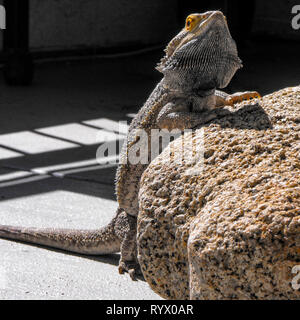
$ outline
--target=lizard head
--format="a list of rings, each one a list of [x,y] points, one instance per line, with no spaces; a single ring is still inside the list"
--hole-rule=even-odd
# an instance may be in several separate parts
[[[223,88],[227,85],[237,70],[242,66],[241,61],[238,57],[236,45],[230,34],[225,16],[219,11],[209,11],[201,14],[197,13],[189,15],[186,20],[185,26],[181,32],[171,40],[165,50],[165,55],[156,68],[164,74],[164,85],[173,89],[190,89]]]

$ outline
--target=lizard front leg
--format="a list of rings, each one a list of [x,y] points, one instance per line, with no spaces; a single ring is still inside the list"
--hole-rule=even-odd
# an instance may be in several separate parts
[[[214,119],[220,116],[227,115],[229,111],[222,109],[215,109],[199,112],[201,111],[195,112],[192,111],[192,106],[182,100],[183,101],[177,102],[170,102],[165,105],[160,112],[157,118],[157,124],[160,129],[167,129],[169,130],[178,129],[182,131],[185,129],[193,128],[197,126],[201,125]]]
[[[219,107],[227,105],[231,105],[231,106],[237,103],[247,100],[259,99],[261,97],[259,93],[255,91],[235,92],[237,93],[232,94],[228,94],[222,91],[218,90],[215,91],[216,101],[216,107]]]

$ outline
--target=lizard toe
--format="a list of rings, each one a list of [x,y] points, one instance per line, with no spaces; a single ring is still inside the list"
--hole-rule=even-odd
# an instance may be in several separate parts
[[[141,271],[140,266],[137,262],[133,261],[125,261],[127,262],[121,261],[118,268],[120,274],[128,273],[130,276],[132,280],[136,281],[137,279],[137,277],[141,277],[142,276],[142,272]]]

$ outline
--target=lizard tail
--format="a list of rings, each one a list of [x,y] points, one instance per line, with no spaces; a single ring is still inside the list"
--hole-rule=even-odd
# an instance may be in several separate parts
[[[114,253],[120,251],[120,241],[114,231],[114,225],[111,223],[106,226],[97,230],[84,230],[62,229],[52,229],[29,228],[0,225],[0,238],[3,238],[42,245],[82,254],[93,255],[100,255]]]

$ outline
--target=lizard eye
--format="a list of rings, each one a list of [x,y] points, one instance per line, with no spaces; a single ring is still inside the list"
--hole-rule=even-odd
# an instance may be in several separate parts
[[[192,17],[188,17],[186,20],[186,26],[185,26],[187,31],[189,31],[193,29],[195,21]]]
[[[200,24],[200,22],[201,22],[209,17],[209,14],[192,14],[188,16],[186,20],[185,29],[188,31],[192,31],[196,26]]]
[[[206,16],[202,14],[203,15],[196,14],[192,14],[187,17],[186,22],[185,29],[188,31],[192,31],[196,26],[200,22],[205,18],[206,18]]]

